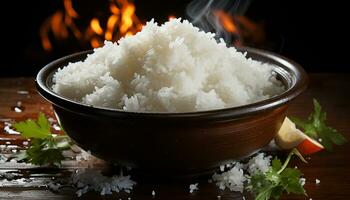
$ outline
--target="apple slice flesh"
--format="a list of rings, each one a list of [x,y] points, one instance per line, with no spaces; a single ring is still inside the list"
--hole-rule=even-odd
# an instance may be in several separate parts
[[[275,138],[276,144],[282,149],[286,150],[291,149],[296,147],[303,155],[309,155],[317,152],[325,148],[319,143],[315,140],[311,138],[304,133],[298,129],[297,129],[295,124],[287,117],[286,117],[278,133]]]
[[[294,123],[287,117],[284,120],[282,125],[278,133],[275,137],[276,144],[282,149],[286,150],[291,149],[299,145],[305,138],[305,134],[298,129],[296,127]]]

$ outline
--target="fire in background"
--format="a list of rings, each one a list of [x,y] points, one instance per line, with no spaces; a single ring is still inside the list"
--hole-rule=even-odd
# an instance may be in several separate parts
[[[116,41],[123,37],[134,34],[141,30],[144,24],[136,15],[136,7],[133,1],[129,0],[104,0],[106,5],[107,10],[101,11],[103,15],[90,16],[89,18],[81,16],[75,7],[74,0],[62,0],[64,10],[58,10],[46,19],[41,25],[40,30],[41,44],[45,51],[50,52],[55,48],[55,44],[71,42],[86,48],[94,48],[102,46],[104,40]],[[222,10],[212,10],[214,18],[226,32],[232,36],[234,45],[239,45],[258,46],[265,41],[265,35],[262,24],[256,23],[244,16],[240,15],[232,15]],[[177,17],[173,15],[169,15],[169,19]],[[104,2],[100,0],[100,5]]]
[[[104,40],[108,40],[115,41],[124,36],[132,35],[141,30],[143,25],[135,14],[135,5],[127,0],[117,0],[109,2],[108,16],[106,20],[100,19],[96,17],[89,18],[89,25],[85,27],[81,27],[77,25],[79,20],[82,20],[78,12],[74,9],[72,0],[63,0],[64,10],[58,10],[44,21],[40,28],[40,32],[42,47],[47,51],[51,51],[53,48],[53,40],[59,41],[66,40],[72,37],[81,43],[90,43],[91,47],[95,48],[101,46]]]

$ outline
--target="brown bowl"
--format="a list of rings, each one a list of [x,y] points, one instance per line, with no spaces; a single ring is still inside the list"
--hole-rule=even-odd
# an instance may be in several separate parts
[[[90,150],[94,155],[105,160],[128,166],[148,172],[154,172],[158,174],[185,175],[191,175],[207,172],[222,164],[250,155],[266,145],[273,139],[286,115],[288,102],[296,97],[306,88],[308,80],[305,71],[296,63],[285,58],[269,52],[250,48],[239,49],[247,52],[248,57],[275,65],[274,70],[287,89],[286,91],[279,95],[266,100],[244,106],[199,112],[177,113],[159,113],[129,112],[121,110],[96,107],[79,103],[61,96],[52,90],[52,78],[57,69],[66,65],[70,62],[83,60],[91,51],[82,52],[61,58],[45,66],[38,74],[36,78],[37,89],[42,96],[52,103],[60,123],[64,128],[69,136],[81,147],[86,150]]]

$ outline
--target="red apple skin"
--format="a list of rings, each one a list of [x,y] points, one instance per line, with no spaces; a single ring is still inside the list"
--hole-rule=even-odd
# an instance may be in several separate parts
[[[302,141],[297,147],[297,148],[300,152],[301,154],[305,155],[309,155],[315,153],[324,149],[324,147],[322,145],[320,146],[314,143],[308,139],[306,139]]]

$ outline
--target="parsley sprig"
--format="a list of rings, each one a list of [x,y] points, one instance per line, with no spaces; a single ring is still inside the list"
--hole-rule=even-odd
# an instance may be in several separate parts
[[[341,145],[347,142],[347,139],[335,129],[326,125],[325,121],[326,119],[326,112],[322,112],[322,110],[321,106],[317,100],[313,99],[314,108],[314,112],[312,112],[306,121],[304,121],[298,118],[294,117],[290,118],[297,126],[301,127],[308,136],[321,142],[322,145],[328,150],[332,151],[333,149],[333,145]]]
[[[298,194],[307,195],[303,186],[300,181],[302,174],[299,169],[293,168],[287,168],[288,165],[293,155],[297,155],[302,161],[307,162],[295,148],[289,154],[283,165],[280,160],[276,158],[272,160],[272,166],[266,173],[260,172],[248,177],[248,184],[246,188],[255,196],[255,200],[260,200],[279,199],[283,192]]]
[[[22,137],[30,139],[30,147],[18,156],[18,160],[25,160],[33,164],[38,165],[49,165],[60,166],[61,162],[64,158],[61,152],[70,148],[70,141],[68,135],[55,135],[51,133],[51,128],[50,124],[48,120],[43,113],[39,113],[38,118],[36,121],[30,119],[13,124],[16,130],[20,132]]]

